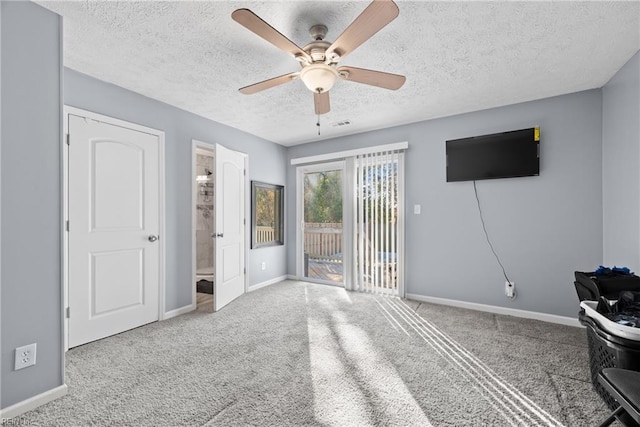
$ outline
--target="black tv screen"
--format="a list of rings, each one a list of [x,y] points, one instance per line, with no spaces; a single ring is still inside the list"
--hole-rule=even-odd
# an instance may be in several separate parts
[[[539,127],[526,129],[446,141],[446,170],[447,182],[531,176],[539,176]]]

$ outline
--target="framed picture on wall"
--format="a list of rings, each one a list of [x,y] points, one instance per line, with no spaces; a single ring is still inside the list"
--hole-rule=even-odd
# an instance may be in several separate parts
[[[284,245],[284,186],[264,183],[256,181],[252,181],[251,188],[251,219],[252,249],[269,246]]]

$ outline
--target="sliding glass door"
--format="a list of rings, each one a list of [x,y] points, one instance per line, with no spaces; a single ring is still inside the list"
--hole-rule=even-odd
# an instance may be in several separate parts
[[[300,276],[315,282],[344,286],[345,273],[344,268],[345,253],[344,236],[344,196],[345,192],[344,177],[344,162],[332,163],[302,167],[298,169],[298,199],[300,203],[298,216],[300,221],[301,231],[299,236],[298,255],[298,267]]]
[[[297,275],[305,280],[343,286],[347,289],[382,294],[404,296],[403,260],[404,236],[404,152],[397,149],[388,151],[371,151],[346,157],[345,161],[301,166],[297,167],[297,216],[299,224],[297,235]]]

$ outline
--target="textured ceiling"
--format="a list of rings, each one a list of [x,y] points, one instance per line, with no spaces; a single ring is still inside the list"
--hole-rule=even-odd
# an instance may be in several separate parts
[[[241,95],[237,88],[300,69],[297,61],[230,19],[234,9],[247,7],[301,47],[310,41],[308,29],[319,22],[329,28],[326,39],[333,42],[369,3],[365,1],[346,2],[340,1],[243,1],[183,2],[121,1],[37,2],[64,16],[64,62],[68,67],[241,130],[287,146],[317,140],[584,90],[603,86],[640,47],[640,2],[435,2],[399,0],[400,16],[343,60],[340,64],[406,75],[407,81],[398,92],[339,80],[331,91],[331,112],[321,117],[322,135],[318,137],[311,93],[299,80],[252,95]],[[330,124],[348,119],[351,125],[336,127]]]

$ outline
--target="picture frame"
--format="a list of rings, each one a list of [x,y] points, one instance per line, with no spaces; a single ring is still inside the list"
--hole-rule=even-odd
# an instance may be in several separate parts
[[[273,246],[284,245],[284,186],[256,181],[251,181],[251,249]]]

